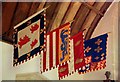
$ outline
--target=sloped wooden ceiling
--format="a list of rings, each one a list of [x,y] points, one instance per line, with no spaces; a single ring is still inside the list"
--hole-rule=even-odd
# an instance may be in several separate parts
[[[52,30],[69,21],[74,20],[74,21],[71,25],[72,30],[71,31],[71,36],[75,35],[77,33],[82,30],[87,29],[84,32],[86,40],[90,38],[96,27],[101,18],[105,16],[104,15],[106,11],[109,7],[112,2],[3,2],[2,5],[2,34],[2,41],[5,41],[11,44],[13,43],[12,40],[13,27],[17,24],[24,20],[31,15],[45,7],[50,6],[47,10],[46,15],[47,13],[47,32],[51,31]]]

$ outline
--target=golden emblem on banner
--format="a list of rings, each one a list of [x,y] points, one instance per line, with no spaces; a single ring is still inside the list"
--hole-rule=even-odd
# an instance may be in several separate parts
[[[103,49],[99,47],[101,46],[98,46],[97,49],[93,50],[96,51],[98,53]]]
[[[95,42],[95,44],[100,45],[100,43],[103,41],[99,39]]]
[[[100,58],[98,56],[94,58],[97,60]]]
[[[63,72],[68,68],[63,67],[65,68],[61,68],[59,71],[59,72]]]
[[[75,46],[78,46],[80,44],[81,40],[80,40],[76,42]]]
[[[80,58],[81,59],[77,59],[75,63],[76,64],[80,63],[84,60]]]
[[[40,34],[44,32],[44,29],[41,29],[40,32]]]
[[[85,50],[85,52],[87,52],[88,53],[91,49],[92,48],[88,46]]]

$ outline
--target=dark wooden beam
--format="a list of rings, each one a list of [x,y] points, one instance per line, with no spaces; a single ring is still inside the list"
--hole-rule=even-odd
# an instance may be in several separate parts
[[[50,31],[52,27],[52,24],[57,14],[57,13],[59,10],[61,2],[57,4],[52,17],[50,22],[49,23],[48,27],[49,27],[47,30],[47,32],[51,32]]]
[[[50,22],[53,16],[58,3],[59,2],[47,2],[44,7],[50,6],[46,11],[46,17],[47,21],[46,19],[46,26],[48,27],[46,27],[48,31],[50,23]]]
[[[84,34],[85,36],[88,30],[89,27],[90,29],[90,26],[97,15],[97,13],[95,13],[92,9],[89,14],[85,20],[83,24],[81,29],[79,30],[81,31],[85,29],[86,29],[84,32]],[[101,8],[104,4],[104,2],[97,2],[92,6],[94,7],[98,10],[102,9]]]
[[[43,9],[44,5],[45,7],[46,2],[45,1],[47,0],[44,0],[44,2],[41,2],[38,7],[37,11],[41,11],[39,10]],[[42,1],[43,1],[43,0],[42,0]]]
[[[60,6],[59,7],[59,11],[58,11],[56,16],[53,22],[51,30],[55,29],[55,28],[59,27],[66,12],[69,7],[70,3],[71,2],[61,2]]]
[[[12,18],[10,21],[9,19],[10,23],[9,27],[6,27],[10,29],[6,30],[7,34],[8,35],[1,36],[3,37],[2,40],[5,41],[6,41],[6,40],[12,44],[11,42],[12,40],[13,28],[14,26],[22,21],[27,18],[29,10],[30,10],[31,6],[32,3],[30,2],[19,2],[15,9],[14,14],[15,15],[8,16]],[[11,5],[8,6],[11,7],[13,5],[12,2]],[[5,20],[3,21],[9,21],[7,19],[3,19]],[[10,9],[8,8],[9,9],[5,8],[7,9],[5,9],[4,7],[5,11]],[[4,12],[8,15],[10,15],[6,12]],[[6,22],[4,23],[7,24]],[[11,12],[10,10],[9,12]],[[4,18],[4,16],[2,17]],[[12,9],[11,8],[11,10],[12,10]],[[5,16],[6,16],[6,15],[5,14]],[[3,29],[4,29],[4,28],[3,27]],[[6,39],[7,38],[9,39]]]
[[[28,17],[32,15],[37,12],[37,10],[40,4],[40,2],[33,2],[29,12]]]
[[[13,45],[13,40],[7,36],[3,35],[4,36],[0,36],[0,41],[7,43],[11,45]]]
[[[82,5],[78,11],[74,19],[76,21],[74,22],[73,23],[71,27],[71,36],[72,36],[78,33],[80,28],[82,27],[82,25],[84,22],[90,11],[90,9],[86,8],[82,3]],[[93,5],[95,3],[93,2],[90,4]]]
[[[17,3],[15,2],[5,2],[3,3],[2,4],[2,34],[4,34],[9,30],[12,19],[15,12],[15,7],[16,9]]]
[[[60,26],[62,20],[64,16],[64,15],[66,12],[70,3],[71,2],[59,2],[57,5],[56,9],[54,11],[53,17],[52,17],[49,25],[48,32],[51,30],[52,30]]]
[[[97,15],[95,19],[92,23],[89,29],[88,28],[88,32],[86,34],[85,38],[86,40],[90,39],[91,36],[95,29],[102,17],[103,16]],[[104,15],[106,11],[112,2],[105,2],[103,6],[100,10]]]
[[[70,3],[69,7],[66,12],[61,23],[61,25],[72,20],[74,20],[76,14],[80,7],[82,3],[80,2],[71,2],[71,5]]]
[[[92,10],[96,13],[102,16],[103,16],[103,13],[99,11],[96,7],[94,7],[89,4],[85,2],[83,4],[88,8]],[[98,3],[98,2],[97,1],[97,3]]]
[[[12,39],[13,30],[12,30],[14,26],[21,22],[27,18],[32,4],[32,2],[19,2],[17,7],[16,10],[15,15],[14,13],[13,20],[11,22],[10,29],[11,27],[11,31],[9,32],[7,36],[10,36],[8,37]]]
[[[11,24],[11,28],[13,28],[13,26],[17,25],[19,23],[24,20],[28,17],[29,11],[31,7],[32,3],[30,2],[19,2],[17,8],[16,7],[16,12],[15,13]]]

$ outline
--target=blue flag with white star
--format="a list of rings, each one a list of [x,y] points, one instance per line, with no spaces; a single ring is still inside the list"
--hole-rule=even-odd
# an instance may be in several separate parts
[[[84,45],[85,49],[84,47],[85,51],[84,49],[85,53],[85,63],[86,65],[80,70],[79,71],[80,75],[81,73],[85,73],[88,72],[102,69],[106,67],[106,54],[107,44],[107,40],[108,34],[104,34],[102,35],[101,35],[97,37],[87,40],[84,42]]]

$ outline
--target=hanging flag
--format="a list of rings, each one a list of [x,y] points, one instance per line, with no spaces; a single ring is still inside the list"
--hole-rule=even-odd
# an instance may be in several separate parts
[[[42,60],[40,62],[44,64],[40,64],[41,68],[41,70],[40,68],[41,73],[55,68],[58,64],[58,53],[56,49],[57,49],[56,46],[57,48],[58,40],[56,40],[58,36],[59,35],[57,30],[53,30],[55,31],[52,31],[48,33],[44,36],[46,36],[46,44],[45,42],[46,49],[45,47],[44,51],[42,51],[40,59]]]
[[[59,40],[58,47],[58,52],[59,60],[59,64],[61,64],[68,61],[70,58],[70,38],[69,40],[70,36],[70,23],[69,22],[67,23],[62,26],[60,26],[59,31],[58,42]]]
[[[40,11],[40,12],[33,15],[22,22],[14,27],[13,42],[14,40],[14,57],[13,66],[18,65],[18,63],[21,64],[21,61],[23,63],[28,60],[29,60],[35,56],[38,56],[36,55],[40,53],[39,52],[44,48],[44,34],[47,32],[45,31],[46,29],[44,26],[44,16],[40,13],[44,10]]]
[[[58,71],[59,76],[59,80],[66,76],[68,76],[68,72],[69,74],[68,69],[68,63],[61,63],[63,64],[59,66]]]
[[[99,36],[95,38],[88,40],[84,42],[85,48],[85,64],[87,65],[83,66],[83,68],[79,70],[80,75],[81,73],[85,73],[88,72],[102,69],[106,67],[106,53],[107,45],[106,47],[107,43],[107,39],[108,35],[106,34]]]
[[[84,33],[80,32],[79,33],[75,35],[70,38],[70,51],[71,57],[70,58],[70,62],[68,62],[68,75],[70,75],[75,74],[73,73],[77,71],[78,73],[78,70],[82,68],[84,66],[85,66],[84,54],[83,39],[83,34]],[[59,79],[62,79],[64,77],[65,78],[64,74],[65,75],[64,73],[63,75],[64,71],[62,74],[58,74],[60,75]],[[59,66],[58,73],[61,73],[59,71],[60,67]]]
[[[74,54],[74,58],[73,56],[74,60],[74,69],[75,71],[85,65],[84,56],[84,51],[83,38],[83,34],[84,33],[80,32],[79,33],[72,37],[71,36],[71,41],[74,42],[70,44],[73,44],[70,46],[73,46],[73,49],[71,50],[75,51],[71,54]]]
[[[70,45],[69,47],[70,43],[70,38],[69,40],[70,34],[70,23],[67,23],[61,26],[56,29],[53,30],[45,35],[46,37],[46,42],[45,44],[46,48],[41,54],[40,60],[42,60],[39,62],[43,63],[39,66],[41,67],[40,71],[41,73],[55,68],[56,67],[57,67],[64,62],[65,62],[69,61],[70,55]]]

